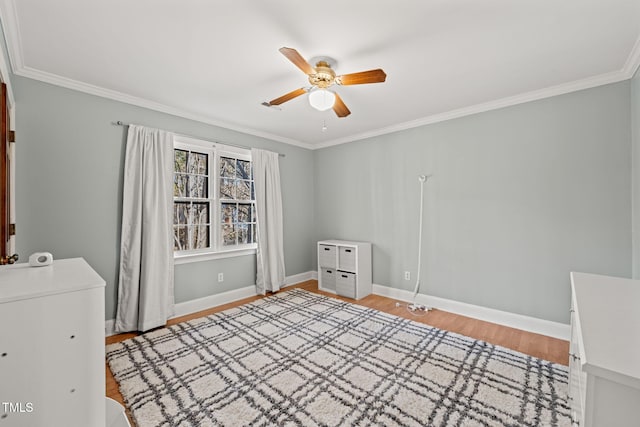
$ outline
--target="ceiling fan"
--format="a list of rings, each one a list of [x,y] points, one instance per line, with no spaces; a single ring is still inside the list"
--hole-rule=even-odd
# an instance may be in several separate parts
[[[352,85],[384,82],[386,78],[385,72],[381,69],[377,69],[342,75],[336,75],[328,60],[319,60],[314,68],[307,62],[298,51],[292,48],[283,47],[279,49],[282,54],[307,75],[311,87],[304,87],[297,89],[263,104],[269,107],[279,105],[306,93],[309,93],[309,101],[313,108],[323,111],[332,108],[338,117],[346,117],[351,113],[338,94],[334,91],[327,89],[333,85]]]

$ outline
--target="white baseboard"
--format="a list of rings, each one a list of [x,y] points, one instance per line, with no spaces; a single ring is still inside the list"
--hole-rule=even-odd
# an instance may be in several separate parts
[[[296,284],[304,282],[310,280],[317,280],[317,271],[307,271],[309,272],[304,272],[296,275],[288,276],[285,279],[284,286],[282,287],[287,287]]]
[[[484,307],[428,295],[422,294],[418,294],[416,302],[430,307],[473,318],[535,333],[565,340],[570,340],[570,326],[566,324],[545,320],[527,316]],[[373,294],[408,302],[413,301],[413,292],[389,287],[381,285],[373,284]]]
[[[243,299],[249,297],[257,295],[255,284],[241,288],[211,295],[201,298],[175,304],[174,309],[174,315],[170,318],[174,318],[194,313],[214,307]],[[317,272],[310,271],[286,277],[284,287],[289,286],[309,280],[317,278]],[[105,321],[105,336],[110,336],[117,333],[114,331],[115,319],[110,319]]]
[[[531,317],[451,300],[423,294],[418,294],[416,301],[421,304],[453,313],[481,320],[548,336],[565,340],[570,340],[570,325]],[[255,285],[250,285],[242,288],[176,304],[173,318],[182,316],[246,298],[257,294]],[[373,284],[373,294],[408,302],[412,301],[413,293],[409,291],[376,284]],[[286,287],[309,280],[317,280],[317,271],[310,271],[286,277],[284,287]],[[106,336],[114,335],[114,319],[105,320],[105,332]]]
[[[204,297],[175,304],[174,310],[174,314],[170,319],[183,316],[205,310],[214,307],[253,296],[257,294],[255,285],[251,285],[245,287],[211,295]]]
[[[256,289],[255,284],[242,288],[211,295],[205,297],[179,303],[175,304],[174,309],[174,314],[171,319],[200,311],[256,295]],[[114,331],[115,319],[110,319],[105,321],[105,335],[110,336],[117,333]]]

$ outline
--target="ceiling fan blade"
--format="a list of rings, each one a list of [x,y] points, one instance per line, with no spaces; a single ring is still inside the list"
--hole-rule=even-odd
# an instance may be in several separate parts
[[[335,94],[335,102],[333,108],[334,111],[338,117],[342,118],[347,116],[351,113],[341,98],[336,92]]]
[[[298,51],[292,48],[283,47],[279,49],[282,54],[307,75],[316,73],[314,69],[302,56]]]
[[[282,96],[277,98],[270,101],[268,102],[269,106],[278,105],[288,101],[306,93],[308,91],[304,88],[300,88],[290,92]]]
[[[343,75],[336,77],[336,83],[342,85],[354,85],[361,84],[378,83],[386,81],[386,73],[381,69],[375,69],[366,71],[354,73]]]

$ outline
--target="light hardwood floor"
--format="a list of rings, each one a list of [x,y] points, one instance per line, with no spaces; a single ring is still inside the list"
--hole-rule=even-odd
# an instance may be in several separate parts
[[[324,295],[340,299],[409,319],[439,328],[498,345],[536,357],[568,366],[568,357],[569,343],[566,341],[491,323],[439,310],[432,310],[421,316],[414,315],[406,308],[406,304],[396,307],[397,300],[377,295],[370,295],[358,301],[338,296],[318,290],[317,281],[311,280],[293,286]],[[171,325],[218,312],[262,298],[262,296],[256,296],[170,320],[167,325]],[[116,382],[107,364],[106,367],[106,395],[124,404]],[[135,337],[138,333],[125,333],[106,338],[106,344],[119,342],[129,338]]]

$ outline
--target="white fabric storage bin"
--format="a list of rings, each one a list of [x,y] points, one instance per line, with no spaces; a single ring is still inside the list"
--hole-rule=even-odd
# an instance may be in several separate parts
[[[356,298],[356,274],[348,272],[342,271],[337,271],[336,282],[336,292],[338,295],[345,296],[351,298]]]
[[[322,267],[321,270],[321,275],[322,287],[329,290],[336,291],[336,280],[337,270],[330,268],[326,268]]]
[[[341,246],[339,249],[339,257],[338,268],[343,271],[356,272],[356,248],[352,247],[345,247]]]
[[[319,261],[320,267],[336,268],[336,246],[328,245],[319,245]]]

